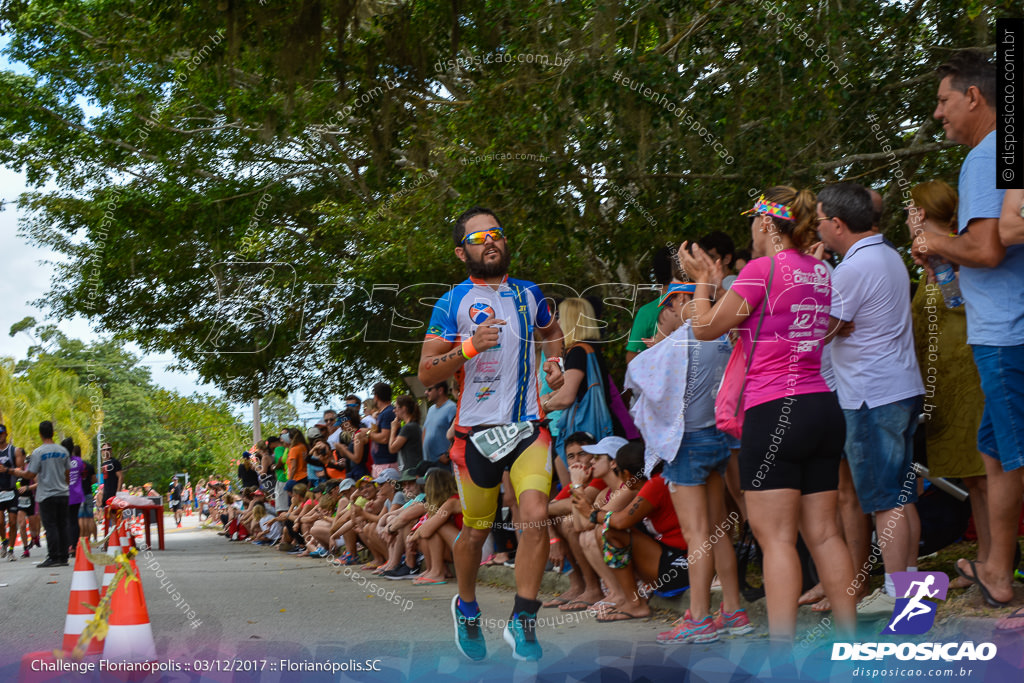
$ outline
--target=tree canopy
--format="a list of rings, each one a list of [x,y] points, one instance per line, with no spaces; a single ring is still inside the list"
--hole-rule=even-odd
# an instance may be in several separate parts
[[[41,443],[37,424],[46,419],[54,423],[57,442],[69,435],[82,450],[83,457],[95,459],[97,430],[108,441],[124,467],[127,484],[156,483],[158,490],[174,473],[185,471],[197,476],[229,473],[229,464],[249,442],[250,426],[236,419],[227,401],[198,394],[186,396],[154,386],[147,368],[139,365],[139,359],[108,339],[89,344],[69,338],[51,325],[39,326],[30,317],[12,326],[12,333],[33,333],[35,341],[24,360],[0,359],[0,413],[9,431],[11,441],[30,452]]]
[[[207,3],[10,0],[0,3],[0,30],[11,39],[5,54],[28,67],[28,75],[0,72],[0,164],[23,171],[36,189],[20,199],[29,238],[71,260],[57,265],[50,301],[57,316],[86,315],[101,329],[155,351],[169,351],[236,400],[302,387],[313,400],[411,371],[433,299],[465,274],[452,254],[452,218],[475,203],[492,207],[508,229],[515,275],[543,283],[552,297],[584,292],[605,297],[610,336],[621,340],[635,308],[653,297],[634,288],[649,281],[648,263],[654,248],[721,228],[746,245],[746,222],[736,216],[764,186],[781,183],[815,187],[846,177],[879,188],[887,198],[888,232],[897,243],[907,242],[895,217],[907,183],[939,178],[954,182],[963,151],[950,147],[933,121],[936,66],[956,48],[992,45],[996,15],[1020,11],[1016,3],[944,0],[777,2],[539,2],[527,0],[476,3],[285,0]]]

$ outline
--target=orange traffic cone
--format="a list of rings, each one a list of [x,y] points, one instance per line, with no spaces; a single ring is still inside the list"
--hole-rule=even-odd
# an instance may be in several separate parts
[[[135,580],[123,579],[118,583],[111,597],[109,627],[104,643],[103,659],[114,661],[123,661],[148,662],[156,660],[156,649],[137,565],[133,559],[130,564],[135,575]]]
[[[123,552],[127,552],[131,548],[135,546],[134,539],[130,527],[130,523],[126,520],[122,519],[121,523],[119,527],[120,544]]]
[[[110,535],[107,552],[113,559],[122,552],[120,541],[120,528],[116,526]],[[107,589],[115,574],[117,569],[117,564],[109,564],[105,566],[102,584],[101,596],[105,596]]]
[[[94,564],[87,558],[88,544],[84,538],[80,538],[75,560],[75,565],[72,578],[67,617],[65,622],[63,646],[64,651],[69,652],[76,646],[87,621],[95,613],[87,605],[94,607],[99,604],[100,596],[94,573]],[[98,639],[91,639],[84,654],[102,654],[102,646]]]

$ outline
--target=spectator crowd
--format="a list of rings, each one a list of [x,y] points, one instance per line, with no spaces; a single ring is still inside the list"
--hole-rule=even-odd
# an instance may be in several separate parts
[[[897,602],[894,574],[916,570],[920,551],[942,531],[927,512],[926,499],[935,486],[964,488],[977,540],[977,556],[956,562],[957,587],[976,585],[991,606],[1011,603],[1024,478],[1024,191],[996,189],[995,67],[984,54],[965,50],[939,68],[937,110],[948,139],[969,147],[956,188],[938,179],[911,187],[904,207],[908,261],[881,230],[884,207],[879,193],[852,182],[829,184],[817,192],[780,185],[765,189],[752,204],[737,208],[751,241],[740,251],[723,231],[712,231],[675,249],[654,248],[651,262],[659,295],[637,310],[627,342],[625,377],[613,378],[603,345],[599,308],[588,298],[564,298],[553,311],[534,284],[508,278],[506,234],[493,211],[477,207],[460,216],[452,236],[471,276],[435,307],[420,365],[426,408],[412,395],[393,397],[390,383],[376,384],[367,403],[352,395],[311,429],[288,428],[253,447],[238,465],[239,491],[213,480],[171,489],[171,499],[221,523],[228,542],[250,542],[301,557],[328,558],[393,579],[432,587],[458,580],[459,594],[452,602],[458,648],[474,660],[486,654],[474,592],[477,564],[516,566],[517,591],[510,641],[517,658],[540,658],[535,629],[538,608],[589,612],[601,623],[648,617],[650,595],[689,592],[689,609],[670,630],[652,636],[660,643],[705,643],[755,630],[742,600],[765,597],[769,635],[792,640],[801,604],[832,613],[837,634],[851,636],[859,619],[889,618]],[[80,528],[69,520],[92,518],[89,468],[42,423],[43,444],[27,463],[0,427],[0,511],[7,510],[6,540],[32,526],[20,501],[35,496],[52,547],[47,562],[63,564]],[[745,532],[751,533],[761,560],[763,591],[750,591],[736,551]],[[541,604],[536,566],[568,571],[568,590]],[[1024,631],[1024,612],[1018,609],[996,622],[1001,631]],[[884,572],[882,586],[870,592],[867,579],[879,558]],[[505,362],[518,368],[514,387],[507,380]]]

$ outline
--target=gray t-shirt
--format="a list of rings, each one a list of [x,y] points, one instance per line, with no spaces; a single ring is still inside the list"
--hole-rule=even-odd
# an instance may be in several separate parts
[[[36,479],[37,484],[36,499],[40,501],[53,497],[69,495],[67,476],[70,469],[70,455],[64,447],[58,444],[44,444],[33,451],[28,465],[27,470],[38,475]]]
[[[715,425],[715,396],[725,370],[731,351],[727,338],[723,336],[716,340],[691,342],[688,351],[689,364],[684,423],[684,430],[688,432],[709,427]]]

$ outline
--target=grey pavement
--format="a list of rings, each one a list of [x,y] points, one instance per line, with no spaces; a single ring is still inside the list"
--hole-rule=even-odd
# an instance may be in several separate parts
[[[782,647],[774,666],[769,665],[769,645],[763,627],[753,634],[704,645],[658,646],[654,637],[676,616],[667,612],[654,619],[602,624],[585,612],[566,614],[554,609],[541,609],[539,639],[546,653],[540,663],[516,662],[501,637],[502,621],[510,616],[514,592],[505,586],[485,585],[477,592],[483,615],[489,657],[482,663],[469,662],[454,649],[450,604],[455,584],[425,587],[374,577],[356,567],[338,568],[323,559],[297,558],[270,548],[228,542],[212,530],[195,529],[193,516],[182,530],[168,527],[165,550],[137,556],[159,659],[177,671],[150,675],[145,681],[391,681],[478,680],[496,681],[681,680],[687,670],[693,681],[796,680],[854,680],[853,669],[864,662],[831,662],[828,632],[806,645]],[[9,628],[0,629],[0,681],[15,680],[23,654],[60,647],[69,593],[71,568],[36,569],[43,556],[0,565],[0,609]],[[1023,659],[1019,642],[1001,645],[1004,655],[970,680],[1006,680],[997,663]],[[95,678],[68,672],[50,680],[111,680],[109,673]],[[335,667],[334,673],[304,670],[304,667]],[[494,580],[507,580],[509,572],[488,573]]]

